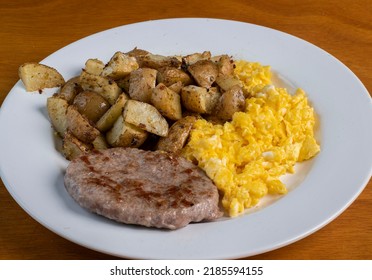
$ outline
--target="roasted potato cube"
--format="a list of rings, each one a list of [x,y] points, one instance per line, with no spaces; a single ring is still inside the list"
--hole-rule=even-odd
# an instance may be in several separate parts
[[[125,92],[127,93],[129,92],[130,78],[130,74],[128,74],[128,75],[120,79],[116,80],[117,85]]]
[[[69,104],[73,104],[72,103],[77,94],[82,91],[82,88],[80,87],[79,80],[79,76],[77,76],[70,79],[62,86],[60,92],[57,94],[62,98],[64,98]]]
[[[62,153],[67,160],[72,160],[92,150],[92,145],[88,144],[82,142],[69,132],[67,132],[64,137],[62,141]]]
[[[77,138],[81,141],[85,143],[89,143],[93,142],[100,133],[95,127],[91,125],[87,118],[80,114],[77,109],[74,105],[70,105],[67,110],[67,130],[69,131]]]
[[[234,74],[234,70],[235,66],[233,59],[230,56],[226,55],[222,55],[217,57],[212,57],[211,60],[215,62],[218,68],[219,75],[222,75],[231,76]]]
[[[167,137],[161,137],[157,144],[157,150],[161,150],[173,153],[179,153],[185,145],[193,125],[198,118],[194,116],[187,116],[175,122],[170,128]]]
[[[209,51],[205,51],[202,53],[195,53],[187,55],[182,57],[182,68],[186,68],[186,70],[188,66],[193,64],[200,60],[207,60],[211,58],[211,52]]]
[[[178,81],[180,82],[177,82],[167,87],[170,89],[179,94],[181,93],[182,87],[185,86],[181,83],[183,82]]]
[[[125,54],[135,58],[142,57],[148,54],[149,54],[149,52],[145,50],[139,49],[137,47],[135,48],[134,49],[130,51],[125,53]]]
[[[216,109],[217,113],[216,114],[217,117],[225,121],[228,121],[232,119],[234,113],[239,111],[243,111],[245,106],[245,99],[242,88],[239,86],[234,86],[227,91],[223,93],[220,99]]]
[[[148,132],[137,127],[125,121],[123,116],[121,115],[116,121],[111,130],[107,132],[106,137],[109,144],[114,147],[131,147],[135,148],[141,146],[145,141],[148,135]]]
[[[181,94],[182,103],[186,109],[196,113],[205,114],[210,114],[213,110],[218,102],[221,95],[219,91],[215,88],[208,89],[204,87],[199,87],[194,85],[190,85],[183,88]]]
[[[85,90],[88,91],[93,91],[98,93],[108,101],[111,105],[114,104],[117,98],[120,94],[122,91],[118,85],[113,80],[106,77],[99,76],[90,74],[84,70],[83,70],[81,74],[79,79],[81,87]]]
[[[214,112],[222,94],[221,93],[217,87],[212,87],[208,89],[208,94],[207,105],[207,114],[211,114]]]
[[[209,60],[200,60],[195,63],[189,66],[188,69],[189,72],[192,76],[198,85],[202,87],[210,88],[215,81],[218,75],[218,69],[217,65],[213,62]]]
[[[128,100],[125,105],[123,113],[124,119],[127,122],[136,126],[141,129],[145,130],[149,132],[163,137],[167,136],[169,127],[166,120],[153,105],[146,103],[134,100]]]
[[[129,95],[132,99],[144,102],[149,103],[151,99],[151,95],[152,91],[155,87],[156,81],[157,70],[148,68],[140,68],[135,70],[130,73],[129,84]]]
[[[172,90],[166,87],[164,84],[160,83],[154,89],[151,96],[151,102],[158,110],[162,115],[172,120],[178,120],[182,118],[182,114],[181,101],[180,95]]]
[[[83,91],[76,96],[73,102],[79,112],[89,120],[95,124],[105,113],[110,107],[110,104],[99,94],[95,92],[91,91]]]
[[[130,73],[131,72],[139,68],[136,58],[132,57],[121,52],[116,52],[105,67],[102,72],[102,76],[106,76],[113,79],[119,79],[124,77]]]
[[[178,68],[172,67],[166,67],[164,68],[163,68],[158,71],[157,80],[158,83],[162,83],[167,86],[169,86],[180,81],[185,86],[189,85],[193,82],[191,78],[187,73],[182,70]]]
[[[69,106],[68,102],[65,99],[61,98],[57,95],[53,95],[47,99],[47,109],[48,113],[52,126],[57,133],[63,138],[66,132],[67,128],[67,110]]]
[[[180,61],[177,57],[171,56],[165,56],[148,53],[148,54],[142,56],[142,55],[136,57],[140,67],[143,68],[148,68],[157,69],[157,70],[164,67],[172,67],[179,68],[181,65],[181,59]]]
[[[216,80],[217,85],[221,88],[222,91],[226,91],[235,86],[242,86],[242,82],[238,79],[235,77],[231,75],[219,75]]]
[[[88,73],[93,75],[97,75],[97,76],[101,75],[103,70],[105,66],[105,65],[101,60],[97,59],[88,59],[85,64],[85,66],[84,70]]]
[[[26,91],[30,92],[44,89],[45,88],[52,88],[62,86],[65,82],[63,76],[55,69],[46,65],[37,63],[29,62],[31,63],[25,63],[20,66],[18,72],[19,76],[23,83],[26,89]]]
[[[124,109],[125,104],[129,98],[125,93],[122,93],[115,102],[98,121],[95,126],[102,132],[104,132],[110,129],[113,125],[117,119],[122,113]]]
[[[106,140],[105,136],[103,134],[99,134],[96,138],[92,143],[94,149],[98,150],[107,149],[110,147]]]

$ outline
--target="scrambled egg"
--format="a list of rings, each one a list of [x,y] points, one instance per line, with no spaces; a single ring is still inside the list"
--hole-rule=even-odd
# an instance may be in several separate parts
[[[236,216],[259,202],[261,198],[268,194],[285,194],[288,190],[279,178],[286,173],[294,173],[294,163],[310,159],[321,150],[314,137],[315,118],[313,108],[309,105],[305,92],[299,88],[294,95],[289,94],[285,88],[277,88],[272,85],[270,67],[246,61],[237,61],[235,70],[235,74],[243,83],[245,88],[251,95],[246,101],[245,111],[235,113],[231,122],[227,122],[223,125],[215,125],[202,119],[196,122],[190,136],[190,141],[183,150],[183,155],[198,164],[216,184],[222,196],[222,205],[230,216]]]

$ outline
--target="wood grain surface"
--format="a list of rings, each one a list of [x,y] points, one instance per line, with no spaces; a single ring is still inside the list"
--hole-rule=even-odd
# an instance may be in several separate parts
[[[18,81],[17,69],[22,63],[28,61],[39,61],[66,45],[91,34],[122,25],[156,19],[184,17],[204,17],[236,20],[265,26],[286,32],[306,40],[327,51],[340,60],[356,74],[370,92],[372,91],[372,2],[368,0],[360,1],[333,0],[329,1],[312,0],[296,1],[248,1],[241,0],[187,1],[168,0],[164,1],[145,0],[139,1],[116,1],[112,0],[98,1],[54,0],[45,1],[35,0],[0,1],[0,105],[14,84]],[[288,246],[263,254],[251,257],[248,259],[372,259],[372,181],[368,185],[352,205],[336,219],[317,232]],[[2,182],[0,182],[0,259],[115,259],[115,257],[90,250],[75,244],[60,237],[33,220],[12,198]]]

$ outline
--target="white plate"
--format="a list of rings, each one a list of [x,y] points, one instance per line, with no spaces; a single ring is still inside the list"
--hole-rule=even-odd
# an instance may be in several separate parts
[[[291,178],[289,184],[292,190],[285,196],[269,206],[237,218],[210,223],[192,224],[180,230],[168,231],[123,225],[89,213],[78,206],[67,194],[63,185],[63,175],[67,162],[55,149],[52,134],[45,107],[46,99],[51,93],[39,94],[26,93],[21,81],[16,84],[3,103],[0,114],[0,167],[2,180],[11,194],[23,209],[47,228],[69,240],[92,249],[117,256],[133,258],[153,259],[221,259],[245,257],[279,248],[307,236],[325,225],[336,217],[354,201],[369,180],[372,169],[372,129],[372,106],[371,99],[366,89],[354,74],[334,57],[311,44],[290,35],[263,27],[239,22],[211,19],[169,19],[127,25],[102,32],[88,37],[71,44],[46,58],[41,62],[56,68],[67,78],[77,75],[88,58],[98,58],[106,62],[116,50],[128,51],[136,46],[163,55],[182,54],[209,50],[214,54],[230,54],[236,57],[268,64],[290,82],[306,91],[320,119],[318,136],[322,149],[321,153]]]

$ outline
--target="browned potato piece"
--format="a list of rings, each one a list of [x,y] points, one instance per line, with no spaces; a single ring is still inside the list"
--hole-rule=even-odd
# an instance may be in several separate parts
[[[172,90],[166,87],[164,84],[160,83],[154,89],[151,96],[151,102],[159,111],[162,115],[172,120],[178,120],[182,118],[182,114],[181,101],[180,95]]]
[[[221,93],[217,87],[212,87],[208,89],[208,93],[209,93],[207,101],[207,114],[212,114],[214,111],[218,103],[221,96]]]
[[[113,79],[119,79],[124,77],[134,70],[138,69],[139,67],[136,58],[132,57],[121,52],[116,52],[110,60],[103,70],[101,75],[106,76]]]
[[[169,127],[166,120],[159,112],[155,107],[147,103],[142,102],[134,100],[128,100],[125,105],[123,113],[124,119],[125,121],[151,133],[164,137],[167,136]]]
[[[142,68],[146,68],[159,69],[165,67],[174,67],[178,68],[181,66],[181,62],[177,57],[171,56],[165,56],[148,53],[148,54],[142,56],[142,55],[136,57],[140,67]]]
[[[65,99],[61,98],[57,95],[53,95],[47,99],[47,109],[50,120],[53,127],[58,134],[63,138],[65,134],[67,129],[67,110],[69,106],[68,102]]]
[[[177,82],[167,87],[170,89],[179,94],[180,94],[183,86],[182,82],[178,81],[180,82]]]
[[[157,149],[173,153],[179,153],[184,146],[188,138],[190,132],[194,124],[198,117],[192,116],[187,116],[177,121],[170,127],[169,132],[167,137],[161,137],[158,142]]]
[[[92,149],[92,146],[88,144],[82,142],[69,132],[67,132],[64,137],[62,143],[62,153],[67,160],[72,160],[88,152]]]
[[[95,139],[101,133],[95,127],[91,125],[87,118],[80,114],[77,109],[74,105],[70,105],[67,110],[67,130],[69,131],[77,138],[81,141],[85,143],[90,143],[94,141]]]
[[[235,77],[231,75],[219,75],[216,80],[217,85],[221,88],[222,91],[226,91],[233,87],[234,86],[242,86],[242,82],[238,79]]]
[[[111,130],[106,133],[106,138],[109,144],[114,147],[131,147],[135,148],[141,146],[145,141],[149,133],[125,121],[122,114],[116,121]]]
[[[94,149],[98,150],[107,149],[109,148],[109,144],[107,143],[106,139],[103,134],[101,134],[97,136],[92,143],[92,144],[94,148]]]
[[[45,88],[52,88],[62,86],[65,82],[63,76],[55,69],[46,65],[37,63],[29,62],[31,63],[25,63],[20,66],[18,72],[19,76],[28,92],[34,91],[41,90]]]
[[[151,99],[151,95],[152,91],[155,87],[156,82],[157,70],[148,68],[140,68],[135,70],[130,73],[129,86],[129,95],[132,99],[144,102],[149,103]]]
[[[189,66],[188,69],[189,72],[192,76],[198,85],[202,87],[210,88],[215,81],[218,75],[218,69],[217,65],[213,62],[209,60],[200,60],[195,63]]]
[[[125,54],[135,58],[142,57],[148,54],[149,54],[149,52],[145,50],[139,49],[137,47],[135,48],[134,49],[130,51],[125,53]]]
[[[98,121],[95,126],[102,132],[104,132],[110,129],[113,125],[119,116],[122,114],[124,107],[125,104],[129,98],[125,93],[122,93],[115,102]]]
[[[225,75],[230,76],[234,74],[234,70],[235,66],[233,59],[230,56],[226,55],[222,55],[214,58],[211,58],[212,62],[215,59],[216,64],[218,68],[219,75]]]
[[[99,94],[107,100],[111,105],[114,104],[117,98],[120,94],[122,91],[120,87],[113,80],[106,77],[99,76],[90,74],[84,70],[81,73],[79,81],[81,86],[84,90],[97,92]]]
[[[105,66],[105,65],[101,60],[97,59],[88,59],[85,64],[85,66],[84,70],[90,74],[95,75],[101,75],[102,72]]]
[[[215,88],[205,89],[207,88],[190,85],[183,88],[181,93],[182,103],[186,109],[196,113],[205,114],[210,114],[213,110],[218,102],[221,95],[219,91]]]
[[[82,89],[79,84],[79,76],[78,76],[70,79],[63,85],[58,95],[63,98],[70,104],[72,103],[75,97],[78,93],[82,91]]]
[[[180,69],[173,67],[166,67],[158,70],[157,81],[158,83],[162,83],[167,86],[169,86],[180,81],[184,86],[189,85],[193,82],[191,78],[187,73]]]
[[[216,116],[221,119],[225,121],[227,121],[231,120],[234,113],[239,111],[243,111],[245,106],[245,99],[242,88],[239,86],[235,86],[230,89],[224,93],[223,93],[217,106],[217,111]]]
[[[195,53],[187,55],[183,57],[182,58],[183,67],[186,68],[190,65],[191,65],[195,63],[200,60],[207,60],[211,58],[211,52],[209,51],[205,51],[202,53]]]
[[[116,82],[121,89],[125,92],[127,93],[129,92],[130,78],[130,74],[128,74],[128,75],[118,80],[116,80]]]
[[[94,123],[98,121],[105,113],[110,107],[110,104],[99,94],[95,92],[89,91],[83,91],[76,96],[73,102],[80,114],[81,114]]]

